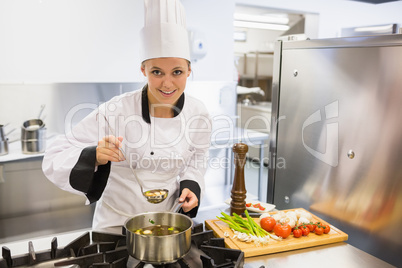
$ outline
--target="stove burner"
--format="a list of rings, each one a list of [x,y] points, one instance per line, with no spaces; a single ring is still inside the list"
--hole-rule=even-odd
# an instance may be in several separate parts
[[[75,265],[81,268],[100,268],[153,267],[161,268],[188,267],[196,267],[215,268],[219,267],[230,268],[244,267],[244,254],[241,250],[225,249],[224,238],[214,238],[212,231],[204,231],[203,223],[193,226],[192,235],[192,246],[189,252],[182,258],[171,264],[164,264],[152,265],[136,260],[128,255],[126,243],[125,229],[123,228],[122,235],[98,232],[94,231],[85,233],[67,245],[63,248],[58,248],[57,238],[55,237],[51,242],[50,249],[42,252],[35,252],[32,241],[28,243],[29,253],[18,256],[12,257],[10,249],[4,246],[2,249],[2,255],[3,259],[0,259],[0,268],[23,267],[27,267],[46,262],[52,262],[54,267],[70,266]]]
[[[183,259],[179,259],[177,262],[168,264],[157,265],[153,265],[152,267],[159,268],[172,268],[177,267],[186,268],[190,268],[189,264]],[[134,268],[146,268],[147,263],[141,262]]]

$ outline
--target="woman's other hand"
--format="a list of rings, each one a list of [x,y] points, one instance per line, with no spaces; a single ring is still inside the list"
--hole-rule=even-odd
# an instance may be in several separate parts
[[[108,136],[106,136],[102,138],[103,139],[98,142],[98,145],[96,149],[96,165],[104,165],[108,163],[108,161],[117,162],[119,162],[125,160],[125,159],[122,153],[119,148],[122,146],[123,137],[116,137],[112,135]]]
[[[198,206],[198,199],[196,195],[191,191],[187,188],[184,188],[179,198],[179,202],[183,202],[182,208],[184,212],[187,212],[194,208]]]

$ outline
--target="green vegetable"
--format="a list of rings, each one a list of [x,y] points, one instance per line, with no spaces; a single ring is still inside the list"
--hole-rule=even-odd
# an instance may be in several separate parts
[[[155,222],[153,220],[149,219],[149,221],[151,224],[155,224]]]
[[[249,215],[247,210],[245,210],[246,219],[244,219],[234,212],[232,217],[223,212],[221,212],[222,217],[216,217],[220,220],[228,224],[230,228],[236,231],[250,235],[254,235],[258,237],[264,237],[268,235],[268,232],[267,232],[258,225]]]
[[[254,229],[256,233],[256,235],[260,237],[264,237],[264,236],[268,235],[268,232],[266,231],[250,217],[248,212],[249,211],[245,210],[245,214],[250,224]]]

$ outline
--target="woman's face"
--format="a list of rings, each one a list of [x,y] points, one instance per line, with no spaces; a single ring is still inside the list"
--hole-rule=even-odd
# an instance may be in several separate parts
[[[154,59],[150,59],[144,62],[141,67],[141,71],[148,80],[148,98],[151,104],[175,105],[185,88],[187,79],[191,72],[191,69],[187,60],[180,58],[156,58]]]

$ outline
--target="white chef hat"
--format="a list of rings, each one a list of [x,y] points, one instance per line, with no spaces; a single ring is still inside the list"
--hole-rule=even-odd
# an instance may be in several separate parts
[[[148,59],[163,57],[174,57],[183,58],[190,61],[190,53],[188,37],[186,26],[186,21],[184,8],[180,2],[180,0],[144,0],[145,6],[145,20],[144,27],[140,33],[140,60],[142,62]]]

